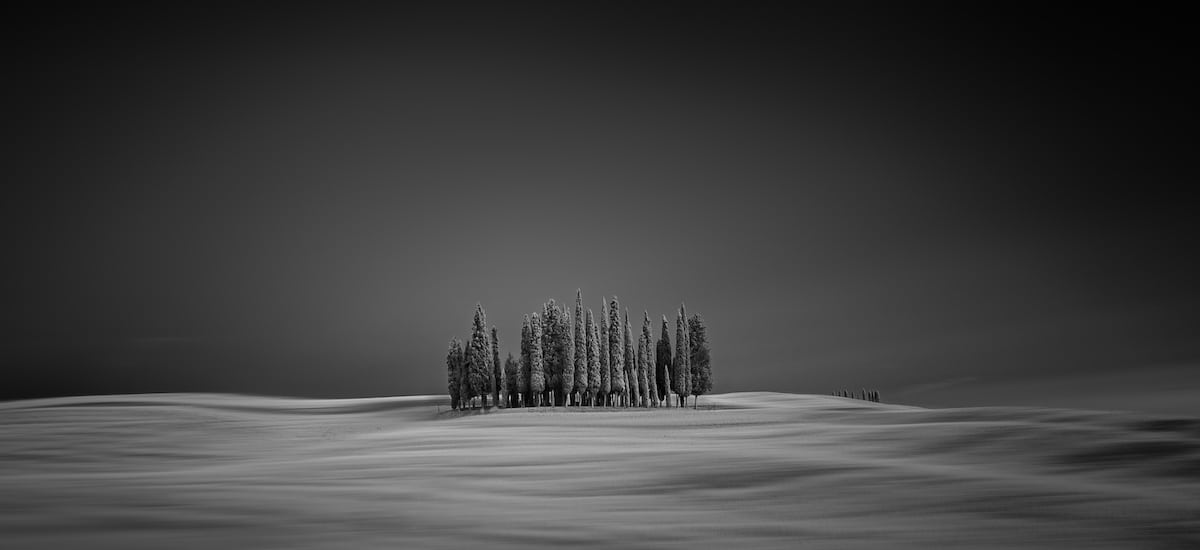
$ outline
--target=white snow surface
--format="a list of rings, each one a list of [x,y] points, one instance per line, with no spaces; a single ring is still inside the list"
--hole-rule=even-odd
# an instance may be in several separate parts
[[[160,394],[72,397],[0,403],[0,546],[7,548],[681,548],[1200,548],[1200,419],[1075,410],[1001,407],[932,410],[834,397],[757,392],[704,396],[698,409],[527,409],[451,412],[444,396],[320,400],[209,394]]]

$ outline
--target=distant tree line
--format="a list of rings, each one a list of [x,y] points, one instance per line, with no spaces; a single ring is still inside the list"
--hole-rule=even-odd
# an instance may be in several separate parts
[[[510,407],[569,406],[612,407],[671,407],[670,393],[674,393],[676,406],[686,406],[689,395],[695,408],[697,398],[712,391],[711,361],[705,322],[698,313],[689,317],[683,304],[676,312],[674,347],[669,335],[668,318],[663,314],[659,339],[654,341],[649,313],[644,311],[640,333],[633,332],[627,308],[623,311],[616,297],[604,301],[599,321],[590,309],[584,310],[581,293],[578,289],[573,312],[551,299],[541,309],[524,316],[518,358],[509,353],[501,366],[497,330],[493,325],[489,332],[483,307],[477,303],[469,341],[451,339],[446,362],[449,395],[453,409],[495,406]]]
[[[864,388],[857,393],[851,390],[838,390],[832,393],[833,396],[844,397],[870,401],[873,402],[880,402],[880,392],[877,390],[868,390]]]

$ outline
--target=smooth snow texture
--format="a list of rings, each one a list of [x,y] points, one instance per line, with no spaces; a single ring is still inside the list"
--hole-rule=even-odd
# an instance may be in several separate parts
[[[556,548],[565,546],[643,548],[1012,548],[1113,548],[1198,547],[1200,539],[1200,420],[1072,410],[1004,408],[930,410],[833,397],[767,393],[704,396],[699,410],[653,409],[566,411],[559,409],[449,412],[445,396],[318,400],[199,394],[162,394],[62,398],[0,403],[0,541],[10,548]]]

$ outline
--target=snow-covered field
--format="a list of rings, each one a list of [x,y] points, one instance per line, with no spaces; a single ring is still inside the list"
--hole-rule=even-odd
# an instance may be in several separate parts
[[[7,548],[553,548],[569,546],[641,548],[1012,548],[1200,548],[1200,421],[1119,413],[1023,408],[922,409],[824,396],[740,392],[704,398],[700,410],[509,410],[467,413],[449,412],[442,397],[409,397],[342,400],[310,400],[203,394],[170,394],[76,397],[0,403],[0,546]]]

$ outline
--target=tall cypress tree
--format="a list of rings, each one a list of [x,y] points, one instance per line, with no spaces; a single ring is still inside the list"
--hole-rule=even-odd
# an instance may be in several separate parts
[[[626,388],[626,402],[627,406],[637,406],[640,395],[638,388],[637,372],[638,364],[634,351],[631,329],[628,316],[628,309],[626,308],[624,312],[624,322],[623,331],[624,349]]]
[[[520,379],[518,385],[518,389],[521,399],[521,406],[526,407],[531,406],[530,393],[530,387],[532,376],[531,370],[532,364],[532,327],[529,315],[525,315],[522,330],[520,366]]]
[[[642,339],[642,333],[637,333],[637,407],[650,407],[650,397],[646,388],[646,340]]]
[[[562,381],[560,391],[563,406],[570,406],[575,382],[574,339],[574,331],[571,323],[569,310],[564,304],[560,317],[561,331],[563,346],[563,354]]]
[[[484,347],[484,352],[486,356],[485,367],[486,368],[484,385],[480,397],[482,407],[486,408],[489,404],[489,398],[495,390],[497,382],[494,377],[495,365],[493,360],[491,335],[486,326],[486,318],[484,318],[485,326],[484,334],[485,338]]]
[[[656,373],[659,394],[667,407],[671,407],[670,394],[675,384],[672,376],[673,362],[667,317],[663,314],[661,325],[660,337],[657,342]]]
[[[689,357],[687,327],[687,322],[683,307],[677,312],[676,327],[676,334],[673,370],[674,376],[674,391],[678,395],[680,406],[686,406],[686,398],[690,393],[690,368],[688,364]]]
[[[491,359],[491,353],[486,326],[486,317],[481,305],[477,304],[476,310],[473,321],[471,342],[469,346],[470,366],[467,372],[470,398],[480,397],[482,401],[491,390],[487,386],[492,370],[490,365]]]
[[[639,403],[641,407],[646,408],[650,407],[650,396],[648,387],[647,368],[648,364],[647,355],[647,346],[643,335],[639,332],[637,348],[637,373],[639,393]]]
[[[491,329],[490,339],[492,356],[493,374],[493,406],[497,407],[501,406],[501,394],[506,393],[505,386],[505,374],[503,371],[503,365],[500,359],[497,328],[493,325]]]
[[[593,312],[589,309],[587,313],[586,323],[587,341],[586,347],[587,361],[587,373],[588,379],[587,390],[591,406],[595,406],[598,392],[600,391],[601,383],[600,347],[598,330],[593,318]]]
[[[648,396],[652,407],[657,407],[659,403],[659,393],[657,387],[657,383],[656,352],[651,331],[651,323],[648,316],[648,311],[644,311],[644,316],[642,330],[642,339],[645,343],[646,377],[647,378]]]
[[[695,399],[693,403],[695,408],[698,397],[711,392],[712,386],[710,355],[709,345],[707,341],[706,326],[701,316],[697,313],[691,316],[688,322],[690,355],[689,361],[691,372],[691,392]]]
[[[546,376],[542,346],[543,336],[543,325],[539,315],[535,312],[531,317],[530,371],[530,400],[540,407],[542,397],[546,389]]]
[[[687,362],[684,368],[684,375],[686,382],[684,403],[686,407],[687,397],[691,395],[692,383],[690,357],[691,359],[691,348],[690,344],[691,340],[689,324],[687,323],[688,317],[685,306],[681,303],[680,310],[684,323],[685,345],[685,355]]]
[[[582,305],[581,290],[577,289],[577,296],[574,315],[574,369],[575,379],[572,393],[577,394],[580,401],[588,391],[587,337],[585,330],[584,314]]]
[[[601,310],[600,319],[598,320],[600,343],[600,366],[601,370],[600,395],[602,402],[602,406],[608,406],[608,399],[612,389],[611,373],[609,351],[607,309],[607,303],[604,303]]]
[[[452,409],[458,409],[460,406],[460,389],[461,365],[462,357],[461,342],[457,339],[451,339],[449,344],[446,362],[447,367],[448,387],[448,392],[450,396]]]
[[[559,336],[559,311],[553,298],[547,303],[543,305],[542,328],[543,328],[542,343],[543,363],[545,371],[545,387],[547,404],[553,406],[553,395],[561,386],[561,350]]]
[[[608,334],[609,344],[610,378],[612,386],[611,390],[615,397],[614,406],[619,406],[619,400],[625,392],[624,377],[624,344],[622,338],[622,328],[620,320],[620,307],[618,298],[614,296],[610,301]]]

